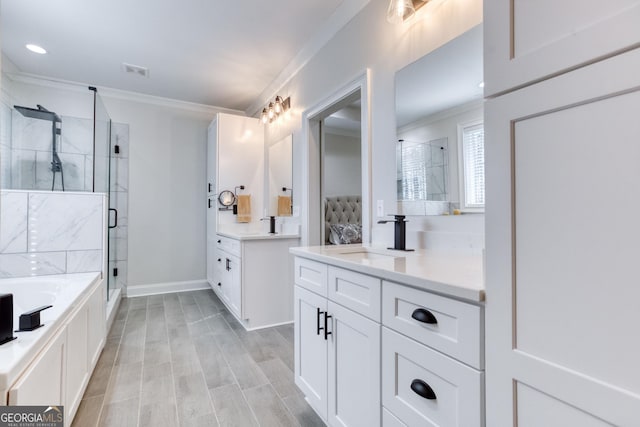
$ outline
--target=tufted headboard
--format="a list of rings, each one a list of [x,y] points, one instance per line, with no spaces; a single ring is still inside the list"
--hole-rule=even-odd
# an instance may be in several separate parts
[[[362,209],[361,196],[335,196],[326,198],[324,202],[325,222],[325,244],[330,244],[329,238],[330,234],[330,225],[339,223],[348,224],[356,224],[361,225],[361,220],[362,216],[361,211]]]

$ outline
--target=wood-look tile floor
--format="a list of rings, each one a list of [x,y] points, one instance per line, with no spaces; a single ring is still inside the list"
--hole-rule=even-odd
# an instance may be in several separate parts
[[[325,426],[321,420],[308,405],[294,383],[293,324],[247,332],[228,311],[211,290],[197,291],[124,299],[120,306],[103,351],[74,420],[73,427],[123,427],[255,426]]]

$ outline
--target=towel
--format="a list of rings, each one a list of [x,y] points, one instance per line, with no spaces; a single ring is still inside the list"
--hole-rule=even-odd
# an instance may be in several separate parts
[[[278,196],[277,215],[278,216],[291,216],[291,204],[292,206],[291,197],[289,196]]]
[[[250,195],[237,195],[237,223],[246,223],[251,222],[251,202]]]

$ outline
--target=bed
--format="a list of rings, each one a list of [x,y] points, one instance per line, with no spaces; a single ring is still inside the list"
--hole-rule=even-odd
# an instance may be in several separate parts
[[[325,220],[324,235],[324,240],[326,245],[336,244],[361,243],[361,231],[362,207],[361,196],[336,196],[324,198],[324,216]]]

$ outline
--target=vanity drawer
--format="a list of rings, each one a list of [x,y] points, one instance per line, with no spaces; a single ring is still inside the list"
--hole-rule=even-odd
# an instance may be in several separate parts
[[[327,296],[327,282],[328,266],[322,263],[310,260],[304,258],[296,257],[294,261],[295,277],[295,283],[300,286],[321,295],[325,297]]]
[[[240,256],[240,241],[238,240],[219,235],[216,235],[216,247],[221,250],[225,251],[231,254],[236,256]]]
[[[329,266],[328,275],[328,298],[342,305],[375,321],[380,322],[381,315],[380,311],[381,301],[381,279],[341,268]]]
[[[483,427],[483,390],[484,374],[413,340],[382,327],[382,404],[403,423],[410,426],[475,427]]]
[[[382,293],[382,323],[386,326],[478,369],[483,369],[484,365],[483,312],[481,307],[433,294],[429,292],[390,282],[384,281]]]

